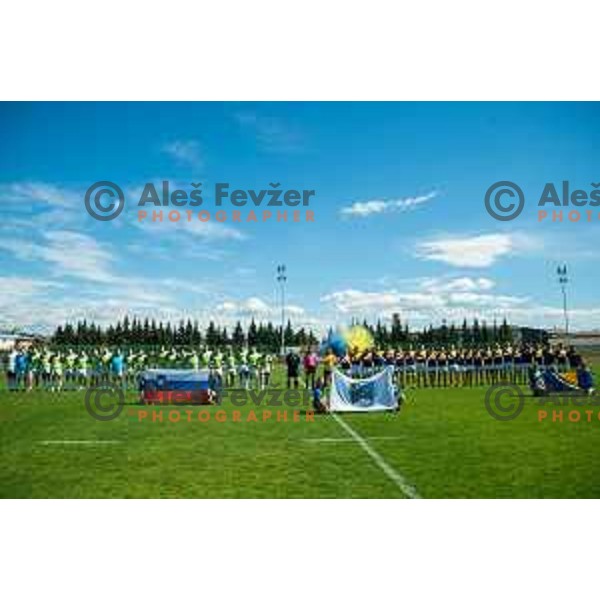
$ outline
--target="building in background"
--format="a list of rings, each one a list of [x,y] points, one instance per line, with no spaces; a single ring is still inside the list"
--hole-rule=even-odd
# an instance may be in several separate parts
[[[6,333],[0,332],[0,352],[6,352],[11,350],[16,347],[28,348],[33,344],[44,339],[43,337],[29,334],[15,333]]]

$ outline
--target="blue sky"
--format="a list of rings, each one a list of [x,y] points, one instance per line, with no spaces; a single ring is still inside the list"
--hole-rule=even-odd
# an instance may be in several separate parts
[[[600,104],[586,103],[87,103],[5,103],[0,106],[0,230],[0,326],[50,328],[66,319],[89,318],[106,323],[126,314],[151,317],[213,319],[227,323],[252,317],[278,319],[274,278],[276,265],[282,261],[288,267],[288,311],[295,322],[318,328],[360,317],[385,319],[397,311],[415,327],[445,319],[459,323],[464,316],[548,326],[561,325],[561,297],[554,273],[559,262],[569,263],[574,324],[579,329],[600,327],[599,285],[595,278],[600,209],[593,209],[593,223],[537,223],[537,200],[546,182],[571,181],[572,187],[591,191],[591,182],[600,182]],[[166,180],[189,188],[189,182],[203,181],[205,209],[215,212],[211,190],[216,182],[229,182],[233,188],[264,190],[270,182],[280,182],[284,189],[314,189],[315,223],[197,223],[175,227],[139,227],[130,203],[119,218],[107,224],[94,221],[83,208],[84,191],[96,180],[113,180],[132,198],[145,182]],[[503,224],[490,218],[482,203],[487,187],[499,180],[515,181],[528,199],[520,218]]]

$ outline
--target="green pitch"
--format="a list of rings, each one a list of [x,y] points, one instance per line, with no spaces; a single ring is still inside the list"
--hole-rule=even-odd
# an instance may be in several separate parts
[[[41,392],[17,393],[0,390],[0,497],[70,498],[111,497],[148,498],[405,498],[399,478],[408,484],[423,498],[457,498],[516,497],[523,498],[600,497],[600,456],[596,450],[600,430],[599,407],[580,407],[583,417],[577,424],[567,420],[571,407],[546,406],[547,411],[563,409],[564,422],[538,421],[539,406],[528,396],[522,414],[514,421],[500,422],[491,418],[484,405],[484,388],[422,390],[417,391],[398,414],[341,415],[362,443],[331,415],[317,415],[311,423],[301,410],[298,422],[293,422],[290,407],[288,421],[262,420],[262,407],[248,406],[240,409],[239,421],[233,422],[233,407],[184,407],[192,413],[176,423],[168,422],[168,408],[163,406],[163,423],[140,418],[135,393],[131,393],[118,420],[98,423],[85,412],[83,391],[54,394]],[[210,412],[210,419],[203,423],[196,418],[201,410]],[[224,409],[227,421],[216,421],[216,412]],[[592,422],[586,422],[584,410],[593,410]],[[252,409],[259,421],[246,421]]]

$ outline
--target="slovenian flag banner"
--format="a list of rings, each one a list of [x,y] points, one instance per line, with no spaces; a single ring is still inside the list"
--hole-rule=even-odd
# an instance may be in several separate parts
[[[209,370],[161,369],[151,369],[142,373],[140,383],[144,401],[148,403],[182,403],[203,404],[210,403],[210,396],[211,380]]]

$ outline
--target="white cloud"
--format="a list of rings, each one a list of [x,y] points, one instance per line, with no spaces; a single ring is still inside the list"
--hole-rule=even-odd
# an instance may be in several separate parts
[[[62,188],[53,184],[36,182],[18,182],[0,185],[0,205],[7,204],[10,208],[10,215],[6,216],[0,224],[0,228],[11,235],[20,233],[26,236],[30,235],[34,227],[44,231],[61,230],[74,230],[98,224],[89,217],[84,207],[83,201],[85,190],[75,190]],[[174,237],[180,243],[182,234],[208,242],[246,239],[248,236],[231,225],[215,221],[200,221],[194,213],[194,220],[187,221],[187,215],[184,210],[180,211],[181,219],[177,222],[171,222],[168,218],[169,209],[162,208],[163,221],[152,222],[152,211],[147,208],[148,218],[138,221],[138,207],[135,202],[128,202],[122,216],[110,224],[116,227],[132,224],[147,231],[151,230],[154,234]],[[171,151],[191,160],[194,156],[193,147],[175,143],[170,145]],[[126,199],[139,199],[144,186],[130,186],[125,188]],[[185,188],[184,184],[173,182],[173,188]],[[155,181],[156,189],[161,190],[160,181]],[[208,252],[217,251],[213,246]]]
[[[70,190],[67,190],[53,184],[41,182],[26,182],[5,183],[0,185],[0,198],[3,203],[10,203],[21,208],[30,208],[34,204],[41,204],[56,207],[69,208],[82,206],[82,197]]]
[[[190,281],[176,279],[174,278],[167,278],[160,280],[156,284],[156,288],[171,292],[188,292],[192,294],[205,296],[211,292],[212,290],[211,286],[207,283],[194,283]]]
[[[49,294],[58,288],[62,287],[62,284],[48,281],[43,281],[25,277],[0,277],[0,328],[7,329],[14,327],[21,328],[25,325],[39,325],[39,321],[47,315],[47,309]]]
[[[465,292],[486,291],[491,289],[495,286],[495,282],[487,278],[482,278],[459,277],[454,279],[442,278],[434,278],[426,279],[421,282],[421,287],[433,293],[456,292]]]
[[[8,298],[18,296],[29,296],[48,289],[62,287],[62,283],[47,281],[24,277],[9,276],[7,277],[0,277],[0,289],[2,293],[1,298]]]
[[[176,236],[180,241],[182,233],[207,241],[220,240],[241,240],[246,239],[246,235],[237,229],[223,223],[214,221],[200,221],[198,218],[188,221],[184,211],[179,221],[169,221],[167,211],[163,211],[163,220],[152,221],[152,212],[148,210],[148,215],[143,221],[135,220],[136,226],[142,229],[147,233]]]
[[[110,282],[116,279],[111,270],[111,264],[112,256],[108,249],[101,245],[93,238],[81,233],[70,231],[57,230],[44,232],[43,237],[45,243],[39,243],[23,239],[7,238],[0,240],[0,248],[11,253],[21,260],[32,261],[41,261],[49,263],[55,276],[67,276],[99,282]]]
[[[187,222],[180,221],[181,225],[180,229],[186,231],[195,236],[211,240],[241,240],[246,238],[246,235],[234,228],[219,222],[209,221],[203,222],[198,220]]]
[[[501,310],[507,308],[517,305],[522,305],[530,300],[525,297],[519,297],[504,295],[481,294],[470,292],[461,292],[448,294],[447,301],[448,306],[465,307],[487,307],[491,309]]]
[[[377,199],[355,202],[349,206],[343,207],[340,211],[342,215],[350,217],[366,217],[377,214],[399,212],[406,212],[412,210],[436,197],[436,192],[431,193],[419,196],[395,199]]]
[[[119,277],[109,283],[83,279],[54,281],[15,276],[0,278],[0,327],[24,327],[49,332],[61,323],[87,318],[105,326],[125,316],[176,322],[182,319],[197,319],[203,328],[212,320],[229,328],[239,319],[246,325],[251,318],[279,323],[280,309],[276,302],[270,303],[256,296],[240,299],[219,299],[219,295],[212,292],[203,295],[197,309],[188,300],[198,293],[205,292],[203,285],[173,278],[155,280]],[[562,324],[562,308],[543,305],[527,297],[489,293],[497,286],[490,280],[455,277],[406,282],[406,288],[371,291],[351,289],[334,292],[322,298],[322,310],[312,313],[297,305],[286,305],[286,314],[297,328],[301,326],[324,332],[328,327],[337,323],[349,324],[350,317],[387,320],[394,313],[399,313],[403,321],[408,321],[413,329],[430,323],[439,324],[442,320],[460,325],[463,319],[500,322],[505,317],[514,324],[550,327]],[[570,311],[573,329],[588,329],[600,326],[600,308],[581,308]]]
[[[229,313],[234,312],[238,310],[238,304],[234,302],[228,301],[226,301],[217,306],[217,311],[223,311]]]
[[[408,309],[438,308],[444,306],[441,297],[428,293],[412,292],[402,293],[396,290],[376,292],[349,289],[332,293],[322,297],[320,301],[332,305],[337,310],[346,314],[364,315],[383,314],[390,315],[395,312],[399,312]]]
[[[250,277],[256,275],[256,269],[252,267],[237,267],[233,270],[235,274],[241,277]]]
[[[261,299],[256,297],[252,297],[247,299],[238,301],[230,300],[225,301],[216,307],[217,312],[222,311],[231,314],[239,315],[240,317],[251,316],[263,317],[271,313],[271,307]]]
[[[279,152],[284,153],[297,152],[303,149],[304,143],[303,136],[288,123],[277,117],[266,116],[250,111],[243,111],[233,115],[236,120],[241,127],[255,136],[258,146],[263,150],[270,152]]]
[[[537,247],[537,239],[514,233],[504,234],[487,234],[469,237],[443,237],[418,243],[416,247],[416,256],[423,259],[442,262],[457,267],[483,268],[491,266],[501,258],[516,254],[521,254]]]
[[[168,143],[163,146],[163,151],[173,157],[179,162],[190,166],[194,168],[201,168],[204,164],[201,145],[197,141],[191,140],[179,140]]]
[[[266,318],[279,315],[281,310],[280,306],[274,306],[257,297],[248,297],[250,298],[239,300],[227,300],[219,304],[216,308],[217,313],[222,311],[230,315],[234,315],[241,318],[251,316],[259,318]],[[285,309],[287,316],[301,316],[305,314],[305,310],[301,307],[296,305],[286,304]]]
[[[7,207],[1,227],[6,231],[31,233],[32,228],[47,229],[51,228],[55,229],[71,227],[76,223],[81,222],[87,214],[83,207],[84,191],[79,192],[61,187],[50,183],[26,181],[0,184],[0,204]]]
[[[292,316],[301,316],[305,314],[305,310],[301,307],[296,305],[286,305],[285,310],[286,314]]]
[[[91,237],[81,233],[66,231],[50,231],[45,233],[45,237],[49,244],[42,252],[40,258],[53,263],[59,272],[73,277],[77,277],[94,281],[107,282],[114,281],[115,277],[111,263],[113,256],[110,251]]]
[[[337,291],[326,295],[321,298],[322,302],[331,304],[338,310],[344,313],[361,312],[368,310],[373,311],[385,310],[397,306],[398,302],[398,295],[396,291],[378,292],[369,292],[352,289]]]
[[[255,314],[267,314],[271,312],[271,307],[265,302],[259,298],[253,297],[247,300],[243,303],[243,307],[248,313]]]
[[[326,306],[347,317],[366,318],[370,320],[377,318],[385,319],[396,313],[413,322],[418,321],[439,323],[443,319],[457,322],[465,318],[471,319],[475,316],[492,320],[496,317],[500,318],[510,310],[523,308],[530,305],[530,298],[524,297],[488,293],[495,286],[495,282],[486,278],[455,277],[451,278],[426,279],[412,283],[412,289],[403,290],[391,289],[380,291],[365,291],[353,289],[337,291],[322,297],[321,301]]]

